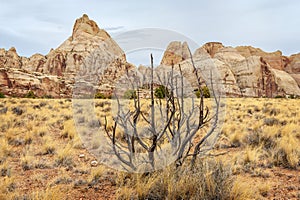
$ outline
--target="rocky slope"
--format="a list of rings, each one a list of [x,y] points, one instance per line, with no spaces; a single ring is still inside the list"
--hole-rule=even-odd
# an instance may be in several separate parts
[[[299,83],[300,79],[300,54],[293,55],[289,57],[285,56],[284,57],[280,51],[269,53],[265,52],[260,49],[247,46],[246,47],[242,46],[234,48],[230,47],[226,47],[222,44],[217,42],[212,42],[204,45],[195,51],[193,55],[193,59],[197,68],[200,68],[202,73],[206,74],[206,83],[210,82],[209,74],[207,71],[212,70],[215,75],[213,78],[215,82],[223,85],[227,96],[260,97],[271,97],[291,95],[300,95]],[[191,73],[193,69],[189,61],[190,57],[183,57],[181,46],[187,46],[184,44],[173,42],[168,47],[166,52],[175,51],[176,56],[169,53],[165,53],[161,65],[169,65],[170,67],[171,60],[176,60],[175,64],[181,64],[188,78],[191,83],[195,82],[195,76]]]
[[[85,14],[81,18],[77,19],[74,25],[72,35],[57,48],[51,50],[47,55],[35,54],[28,58],[19,56],[15,48],[8,49],[10,50],[0,49],[0,92],[10,96],[24,97],[31,89],[38,97],[49,96],[57,98],[67,98],[72,97],[74,90],[79,87],[82,90],[90,90],[110,95],[115,87],[115,84],[121,76],[135,67],[126,61],[126,57],[123,51],[105,30],[99,28],[97,24]],[[209,81],[210,72],[213,68],[213,78],[215,82],[221,83],[224,87],[227,96],[263,97],[272,97],[290,95],[300,95],[300,54],[293,55],[289,57],[284,55],[279,51],[268,53],[256,48],[250,46],[226,47],[221,43],[217,42],[210,42],[197,49],[192,55],[194,61],[197,67],[201,69],[203,80]],[[169,44],[165,52],[160,65],[156,70],[161,71],[170,70],[170,66],[173,62],[178,70],[178,63],[182,67],[183,73],[192,86],[195,86],[195,77],[193,73],[193,68],[191,64],[191,53],[186,42],[183,43],[175,41]],[[143,68],[139,68],[140,72],[150,72]],[[88,87],[88,83],[92,83],[92,89]]]

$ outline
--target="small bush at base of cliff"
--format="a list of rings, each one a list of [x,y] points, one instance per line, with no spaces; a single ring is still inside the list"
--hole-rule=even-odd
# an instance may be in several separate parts
[[[95,99],[104,99],[107,97],[102,93],[99,93],[95,94]]]
[[[202,87],[202,90],[204,98],[210,98],[210,92],[207,86],[203,86],[205,87]],[[198,98],[202,97],[201,96],[201,94],[199,90],[197,90],[196,89],[195,94],[197,97]]]
[[[33,91],[30,90],[24,97],[27,98],[36,98],[36,97]]]
[[[46,99],[53,99],[54,97],[50,95],[45,95],[41,98]]]
[[[168,88],[162,85],[157,88],[155,90],[154,94],[156,98],[162,99],[169,96],[169,93]]]
[[[0,92],[0,98],[5,98],[5,95],[4,94]]]
[[[124,93],[123,98],[126,99],[133,99],[137,98],[137,95],[135,90],[128,90]]]
[[[96,93],[94,97],[96,99],[111,99],[111,95],[107,95],[102,93]]]

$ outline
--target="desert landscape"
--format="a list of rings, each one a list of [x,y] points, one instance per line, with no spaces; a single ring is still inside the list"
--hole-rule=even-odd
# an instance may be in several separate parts
[[[300,54],[285,56],[279,51],[269,53],[250,46],[228,47],[219,42],[208,42],[191,53],[187,42],[173,41],[166,47],[160,64],[155,67],[155,73],[160,74],[179,72],[178,77],[184,77],[187,85],[182,81],[182,88],[191,88],[196,103],[200,100],[199,107],[195,106],[193,111],[202,113],[207,110],[207,116],[202,117],[220,124],[220,131],[216,140],[205,154],[196,151],[197,159],[194,164],[189,164],[192,159],[188,154],[197,148],[197,144],[206,136],[201,132],[214,128],[214,124],[204,123],[197,127],[194,135],[188,141],[190,146],[183,146],[187,156],[182,155],[161,169],[136,173],[124,170],[119,170],[110,165],[106,165],[90,150],[99,148],[102,142],[92,138],[91,143],[88,147],[79,131],[79,119],[91,129],[102,126],[113,143],[119,138],[121,146],[126,144],[126,131],[119,130],[112,111],[120,106],[119,99],[124,99],[129,102],[133,120],[147,120],[147,110],[152,108],[151,105],[166,106],[167,117],[171,116],[164,131],[169,131],[174,138],[171,127],[179,127],[184,123],[182,134],[188,133],[190,123],[192,130],[195,123],[184,118],[183,101],[190,101],[194,103],[187,94],[173,94],[173,82],[167,82],[166,86],[159,84],[160,77],[153,78],[153,68],[144,65],[137,66],[127,61],[125,53],[105,30],[98,27],[97,23],[85,14],[75,21],[71,36],[55,49],[51,49],[47,55],[35,54],[30,57],[19,56],[15,47],[0,50],[0,199],[129,199],[300,199],[300,98]],[[84,113],[76,103],[76,99],[91,100],[96,121],[89,118],[90,113]],[[124,79],[124,74],[134,76],[139,82],[146,81],[136,90],[130,90],[130,83]],[[140,152],[149,152],[153,144],[149,141],[143,142],[137,135],[131,139],[145,148],[135,149]],[[217,108],[224,108],[223,113],[217,109],[214,116],[212,102],[216,102]],[[216,83],[222,85],[222,91],[215,94]],[[164,137],[157,146],[163,147],[168,140]],[[125,88],[121,95],[116,97],[118,87]],[[222,114],[222,122],[215,119],[218,113]],[[207,67],[212,76],[205,78]],[[130,162],[128,166],[136,169],[134,165]],[[84,119],[73,117],[79,114]],[[148,125],[141,122],[140,128]],[[199,76],[193,76],[199,69]],[[121,164],[128,164],[120,158]],[[138,107],[139,102],[146,107]],[[114,153],[119,158],[119,150]],[[225,100],[220,104],[220,98]]]
[[[25,99],[7,98],[1,100],[1,162],[0,166],[1,174],[1,199],[162,199],[199,199],[212,199],[216,198],[227,199],[299,199],[299,172],[300,150],[299,142],[300,138],[299,125],[300,121],[298,99],[263,99],[233,98],[227,99],[227,114],[221,136],[210,155],[201,159],[196,174],[185,170],[190,168],[177,169],[172,165],[163,170],[157,171],[149,175],[120,172],[99,163],[92,163],[97,160],[84,147],[77,134],[73,118],[71,99]],[[109,107],[105,102],[109,100],[96,100],[96,110],[98,114],[109,113]]]

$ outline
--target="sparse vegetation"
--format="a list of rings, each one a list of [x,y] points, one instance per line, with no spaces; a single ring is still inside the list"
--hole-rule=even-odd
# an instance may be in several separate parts
[[[28,98],[36,98],[36,97],[33,91],[29,90],[31,91],[27,91],[29,92],[23,97]]]
[[[227,112],[221,138],[216,147],[211,153],[212,157],[198,159],[195,171],[191,171],[189,167],[184,166],[176,169],[174,165],[162,170],[147,174],[134,174],[119,172],[102,165],[92,167],[91,162],[95,158],[85,150],[76,130],[73,118],[72,102],[54,99],[17,99],[5,98],[0,101],[1,108],[7,108],[0,115],[0,199],[71,199],[83,196],[89,199],[136,199],[140,198],[157,199],[217,199],[269,199],[278,198],[297,199],[299,194],[298,190],[300,162],[300,129],[300,115],[299,100],[282,98],[276,99],[263,98],[259,99],[227,99]],[[108,116],[108,126],[113,126],[111,116],[111,100],[95,99],[95,112],[98,117]],[[87,116],[83,115],[83,122],[90,126],[94,126],[94,122]],[[97,147],[100,143],[94,142],[93,146]],[[123,136],[117,132],[119,139]],[[24,185],[29,185],[25,189]]]
[[[53,96],[49,95],[45,95],[41,97],[44,99],[53,99]]]
[[[230,199],[231,190],[232,188],[233,178],[229,166],[224,165],[221,161],[216,161],[212,159],[208,159],[197,163],[194,169],[192,169],[188,166],[184,166],[180,168],[176,168],[176,166],[172,165],[161,171],[158,171],[147,175],[143,174],[130,175],[130,174],[119,176],[117,183],[119,188],[117,192],[117,199],[168,199],[172,200],[181,199]]]
[[[163,99],[167,96],[169,96],[169,92],[167,87],[162,85],[160,85],[157,89],[156,87],[154,94],[156,98]]]
[[[95,99],[111,99],[111,95],[109,95],[101,93],[96,93],[95,95]]]
[[[5,98],[5,95],[4,94],[0,92],[0,98]]]
[[[208,87],[206,86],[202,87],[201,89],[203,93],[204,98],[210,98],[210,92]],[[197,97],[198,98],[202,97],[201,96],[201,93],[198,89],[197,91],[196,89],[195,94]]]
[[[130,90],[132,89],[125,91],[124,96],[123,94],[123,98],[128,99],[132,99],[137,98],[137,95],[135,90]]]

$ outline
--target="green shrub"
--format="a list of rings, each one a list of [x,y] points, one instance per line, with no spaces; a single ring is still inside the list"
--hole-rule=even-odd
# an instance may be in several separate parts
[[[208,87],[206,86],[205,86],[200,89],[202,89],[204,98],[210,98],[210,92]],[[200,98],[201,94],[199,90],[197,90],[196,89],[195,94],[197,97],[198,98]]]
[[[33,91],[30,90],[24,97],[27,98],[36,98],[36,97]]]
[[[127,90],[124,94],[124,96],[122,96],[126,99],[132,99],[137,98],[137,95],[135,90]]]
[[[290,99],[296,99],[298,97],[296,95],[292,94],[287,97]]]
[[[280,95],[276,95],[278,96],[275,96],[275,98],[284,98],[284,97]]]
[[[5,98],[5,95],[4,94],[0,92],[0,98]]]
[[[45,95],[41,98],[48,99],[53,99],[53,96],[49,95]]]
[[[167,87],[162,85],[157,88],[155,90],[154,94],[156,98],[162,99],[169,95],[169,92]]]
[[[96,99],[111,99],[112,97],[113,96],[101,93],[96,93],[94,97]]]

